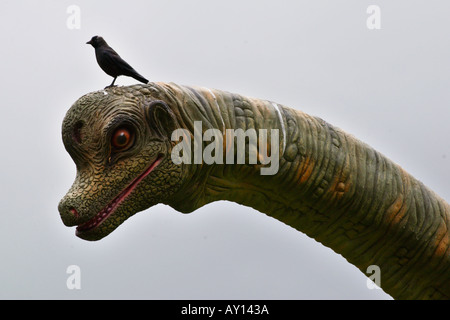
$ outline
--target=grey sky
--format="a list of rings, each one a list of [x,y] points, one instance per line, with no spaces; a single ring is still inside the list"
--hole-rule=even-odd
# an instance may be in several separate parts
[[[291,228],[255,210],[227,202],[212,203],[186,216],[160,204],[133,216],[109,236],[99,242],[86,242],[74,236],[74,229],[63,226],[56,206],[74,181],[75,167],[61,142],[61,122],[69,106],[83,94],[103,88],[113,80],[96,65],[93,48],[85,44],[93,35],[101,35],[119,54],[149,80],[210,87],[274,101],[322,118],[359,138],[390,158],[445,199],[450,199],[450,128],[448,124],[450,113],[450,29],[448,15],[449,1],[363,1],[359,0],[297,1],[180,1],[2,1],[0,12],[1,71],[2,130],[0,168],[0,253],[0,299],[96,298],[201,299],[391,299],[380,290],[368,290],[364,274],[331,250]],[[367,7],[372,4],[381,7],[381,31],[366,28]],[[66,267],[77,264],[81,270],[81,290],[68,290]],[[80,29],[67,29],[67,8],[76,4],[81,10]],[[134,79],[118,77],[117,85],[135,84]]]

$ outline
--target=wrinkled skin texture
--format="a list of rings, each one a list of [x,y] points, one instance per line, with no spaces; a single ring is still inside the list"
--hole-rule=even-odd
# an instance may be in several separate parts
[[[249,98],[227,92],[162,83],[151,84],[112,88],[82,96],[68,111],[62,127],[64,145],[77,166],[77,175],[73,186],[59,204],[60,217],[67,226],[77,226],[77,236],[89,240],[97,240],[106,236],[132,215],[158,203],[168,204],[178,211],[189,213],[212,201],[228,200],[252,207],[285,223],[315,239],[343,256],[365,273],[369,265],[378,265],[381,271],[381,288],[396,299],[450,299],[450,205],[390,160],[350,135],[320,119],[269,101]],[[174,164],[170,156],[176,142],[171,141],[171,133],[178,128],[186,129],[193,136],[194,121],[202,121],[202,130],[217,129],[225,136],[225,129],[279,129],[279,171],[274,175],[264,176],[260,174],[261,164]],[[114,138],[125,129],[131,138]]]
[[[143,101],[136,99],[132,96],[127,97],[114,95],[101,91],[94,94],[82,97],[68,112],[63,124],[63,139],[65,146],[77,165],[77,173],[75,182],[60,204],[59,209],[65,225],[80,225],[90,220],[108,204],[137,177],[143,173],[159,156],[167,155],[167,150],[170,146],[170,142],[166,139],[161,138],[156,132],[151,130],[146,118],[145,109],[150,107],[143,105]],[[108,234],[130,216],[160,202],[165,198],[171,195],[178,186],[180,180],[181,168],[164,158],[157,169],[153,171],[140,183],[111,216],[95,229],[83,231],[77,229],[77,235],[86,240],[97,240]],[[124,127],[133,132],[133,145],[127,150],[115,151],[110,142],[114,131]]]

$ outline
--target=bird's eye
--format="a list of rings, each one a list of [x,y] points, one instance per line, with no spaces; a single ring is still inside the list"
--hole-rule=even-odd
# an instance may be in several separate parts
[[[131,146],[134,137],[132,131],[127,128],[119,128],[113,134],[111,143],[115,150],[120,151],[124,150],[130,146]]]

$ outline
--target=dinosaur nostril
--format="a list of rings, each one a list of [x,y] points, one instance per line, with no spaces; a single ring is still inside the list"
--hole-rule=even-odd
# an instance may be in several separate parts
[[[81,212],[75,208],[79,205],[76,203],[74,203],[73,199],[66,197],[62,199],[58,205],[58,210],[60,214],[60,216],[63,222],[66,226],[74,226],[78,224],[79,220],[82,216],[82,212]]]
[[[72,213],[77,219],[79,216],[79,215],[76,209],[72,207],[69,209],[70,213]]]

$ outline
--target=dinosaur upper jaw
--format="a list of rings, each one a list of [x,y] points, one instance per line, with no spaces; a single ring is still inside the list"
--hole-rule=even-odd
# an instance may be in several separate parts
[[[99,212],[92,218],[88,221],[78,225],[76,229],[76,236],[88,240],[97,240],[102,238],[111,232],[107,232],[106,234],[100,230],[104,222],[111,218],[120,206],[123,201],[128,197],[143,179],[147,176],[160,164],[163,159],[163,156],[159,155],[152,163],[142,174],[137,177],[121,192],[111,201]],[[118,226],[117,224],[114,228]]]

